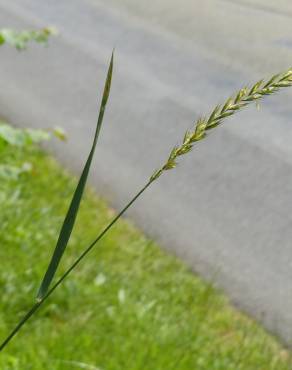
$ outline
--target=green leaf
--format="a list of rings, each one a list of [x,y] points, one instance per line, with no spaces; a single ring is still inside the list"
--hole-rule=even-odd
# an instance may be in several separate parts
[[[2,164],[0,166],[0,179],[3,180],[17,180],[22,171],[20,167],[10,165]]]
[[[10,45],[15,47],[16,49],[21,50],[25,49],[27,45],[30,41],[34,41],[40,43],[47,44],[48,38],[52,35],[57,35],[57,29],[48,27],[40,30],[22,31],[18,31],[11,29],[0,29],[0,45],[6,43]]]
[[[0,140],[10,145],[21,147],[25,145],[26,140],[26,136],[23,131],[15,128],[5,123],[0,122]]]
[[[39,143],[43,141],[46,141],[50,139],[50,133],[44,130],[34,129],[25,129],[24,132],[26,135],[26,143],[28,144],[35,143]]]
[[[50,134],[44,130],[30,129],[21,129],[13,127],[6,123],[0,121],[0,142],[2,141],[12,146],[23,147],[31,145],[33,143],[38,143],[42,141],[50,139]]]
[[[53,128],[53,132],[54,136],[58,138],[58,139],[62,141],[66,141],[67,140],[67,136],[65,130],[64,132],[63,128],[57,126]]]
[[[73,228],[87,179],[99,134],[110,90],[113,66],[113,53],[112,53],[102,98],[96,129],[92,147],[78,183],[62,226],[56,246],[47,270],[45,274],[37,295],[37,298],[40,302],[47,292],[66,248]]]

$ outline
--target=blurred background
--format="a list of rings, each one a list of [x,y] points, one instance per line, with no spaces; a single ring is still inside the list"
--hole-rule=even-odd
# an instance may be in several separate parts
[[[42,48],[31,47],[24,54],[8,48],[1,52],[0,80],[5,88],[0,90],[0,112],[6,119],[20,126],[48,127],[59,125],[68,132],[69,140],[65,145],[53,144],[49,147],[67,167],[77,173],[81,169],[90,146],[96,119],[99,100],[111,51],[115,46],[115,65],[111,95],[90,182],[117,210],[142,186],[156,168],[163,163],[172,147],[180,142],[186,129],[191,127],[200,115],[209,113],[215,105],[222,102],[239,88],[287,69],[292,66],[292,3],[287,0],[155,0],[141,1],[129,0],[66,0],[58,1],[20,0],[10,1],[0,0],[0,21],[3,27],[37,28],[49,25],[59,29],[59,36],[50,43],[50,54]],[[229,119],[194,148],[193,152],[180,160],[178,168],[164,175],[137,203],[129,212],[129,217],[148,234],[189,264],[192,269],[222,288],[240,308],[250,313],[287,341],[292,341],[292,250],[291,246],[292,176],[292,92],[287,89],[261,103],[259,107],[253,106]]]

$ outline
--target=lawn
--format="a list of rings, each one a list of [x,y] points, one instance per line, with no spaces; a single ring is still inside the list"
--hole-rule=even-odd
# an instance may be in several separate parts
[[[48,301],[45,305],[24,327],[0,356],[0,370],[66,370],[73,369],[126,370],[285,370],[292,369],[290,354],[284,349],[256,323],[234,309],[225,297],[192,273],[183,263],[159,248],[155,242],[145,237],[141,231],[128,221],[119,222]],[[0,241],[1,245],[0,254],[1,265],[0,274],[1,299],[0,304],[0,340],[4,338],[33,302],[40,282],[49,260],[69,201],[77,180],[58,165],[55,160],[36,147],[24,149],[7,146],[1,153],[1,162],[16,165],[25,161],[32,164],[32,171],[25,172],[17,179],[0,178]],[[115,212],[100,198],[92,190],[88,189],[80,211],[76,226],[59,273],[67,267],[113,217]]]

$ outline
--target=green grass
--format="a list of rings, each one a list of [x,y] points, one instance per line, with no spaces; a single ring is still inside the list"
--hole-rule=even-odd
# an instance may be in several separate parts
[[[231,307],[227,299],[190,272],[180,261],[164,252],[129,222],[124,220],[119,222],[44,306],[26,325],[0,356],[0,370],[7,370],[65,370],[82,368],[108,370],[192,370],[284,370],[292,369],[290,354],[286,351],[258,325]],[[1,263],[0,276],[0,335],[2,339],[23,315],[33,301],[55,244],[57,235],[77,181],[63,170],[53,159],[36,148],[23,150],[7,147],[1,154],[1,162],[17,165],[24,160],[33,163],[33,172],[22,174],[19,180],[0,179],[0,259]],[[113,217],[114,211],[91,191],[87,192],[77,220],[77,224],[64,258],[59,274],[66,268]]]

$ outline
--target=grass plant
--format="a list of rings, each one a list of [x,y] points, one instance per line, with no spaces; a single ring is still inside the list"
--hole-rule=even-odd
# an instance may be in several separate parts
[[[60,233],[56,248],[40,288],[36,303],[31,307],[6,338],[0,345],[0,351],[2,351],[21,328],[28,320],[63,282],[67,277],[93,248],[107,233],[112,227],[143,192],[167,170],[174,168],[178,157],[187,153],[192,149],[193,145],[206,137],[207,131],[212,129],[221,124],[224,119],[238,111],[250,103],[257,101],[265,96],[273,94],[282,88],[292,86],[292,68],[284,73],[275,75],[266,82],[262,80],[257,82],[250,88],[244,87],[239,92],[229,99],[222,105],[218,105],[207,118],[203,117],[196,122],[193,130],[187,131],[181,145],[173,148],[165,164],[152,175],[149,180],[133,198],[112,220],[69,267],[59,279],[49,288],[51,282],[57,270],[58,265],[64,252],[72,230],[79,206],[95,147],[109,93],[112,74],[113,62],[112,56],[109,67],[101,104],[96,132],[93,146],[90,153],[79,181],[66,217]]]

